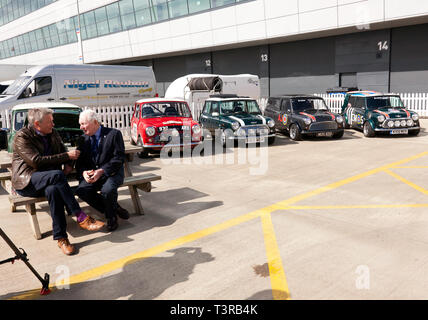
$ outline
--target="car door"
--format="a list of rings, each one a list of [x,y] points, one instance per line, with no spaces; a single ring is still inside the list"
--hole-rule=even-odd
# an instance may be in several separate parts
[[[354,111],[354,126],[360,129],[364,128],[363,127],[365,116],[364,118],[366,106],[366,99],[363,97],[356,97]]]
[[[211,112],[209,118],[211,123],[210,124],[210,130],[212,135],[216,135],[215,134],[216,129],[219,129],[221,125],[220,120],[220,113],[219,102],[215,101],[213,101],[211,105]]]
[[[19,102],[22,103],[45,102],[48,101],[55,101],[56,97],[57,97],[56,88],[53,84],[52,78],[51,74],[46,76],[42,76],[34,78],[23,91],[18,98]]]
[[[276,121],[276,128],[280,130],[288,129],[291,121],[291,102],[289,98],[286,98],[281,100],[280,113],[279,118],[280,116],[280,121]]]
[[[201,113],[199,120],[200,125],[201,123],[202,128],[211,132],[211,129],[212,125],[210,120],[211,108],[211,101],[206,101]]]
[[[264,115],[273,119],[274,119],[275,123],[275,127],[276,127],[280,124],[277,123],[280,121],[279,113],[280,115],[280,107],[281,99],[277,98],[269,98],[265,109],[264,111]]]

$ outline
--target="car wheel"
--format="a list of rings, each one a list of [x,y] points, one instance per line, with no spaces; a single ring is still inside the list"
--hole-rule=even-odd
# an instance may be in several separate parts
[[[148,157],[148,153],[147,149],[144,148],[143,143],[141,137],[139,137],[137,141],[137,146],[142,148],[140,149],[142,150],[141,152],[137,152],[137,156],[140,158],[146,158]]]
[[[409,130],[409,135],[412,136],[416,136],[420,133],[420,129],[416,129],[418,130]]]
[[[275,141],[275,136],[273,137],[269,137],[268,140],[268,145],[272,145]]]
[[[302,139],[302,137],[300,129],[296,124],[292,124],[290,127],[289,132],[290,138],[295,141],[303,140]]]
[[[344,134],[344,130],[337,132],[333,134],[332,138],[334,139],[338,139],[342,138]]]
[[[374,137],[375,135],[375,133],[373,129],[368,121],[366,121],[363,126],[363,133],[365,137]]]
[[[345,129],[349,129],[350,127],[350,126],[347,121],[346,118],[347,117],[343,117],[344,121],[344,127]]]

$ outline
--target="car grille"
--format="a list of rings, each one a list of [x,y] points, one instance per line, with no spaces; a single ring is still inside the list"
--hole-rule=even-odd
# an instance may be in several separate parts
[[[325,122],[320,122],[312,123],[309,128],[309,130],[317,131],[320,130],[337,130],[338,126],[336,122],[334,121],[327,121]]]
[[[253,126],[245,126],[241,127],[245,132],[247,136],[264,136],[269,134],[269,129],[267,126],[263,125],[257,125]]]
[[[181,125],[177,125],[179,126],[170,126],[166,129],[161,131],[160,134],[156,135],[154,138],[154,142],[159,143],[167,143],[173,140],[172,131],[175,129],[179,134],[180,139],[180,143],[181,143],[185,142],[183,140],[188,141],[186,142],[191,141],[191,133],[190,126],[185,130],[183,130],[183,126]]]

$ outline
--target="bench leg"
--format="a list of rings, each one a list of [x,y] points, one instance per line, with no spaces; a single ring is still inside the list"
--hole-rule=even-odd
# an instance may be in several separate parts
[[[134,206],[135,212],[141,215],[144,215],[144,213],[141,202],[139,196],[137,187],[133,185],[133,186],[128,186],[131,197]]]
[[[29,217],[31,228],[32,226],[33,233],[36,239],[38,240],[42,238],[41,232],[40,231],[39,224],[37,218],[35,204],[33,203],[31,204],[26,204],[25,207]]]

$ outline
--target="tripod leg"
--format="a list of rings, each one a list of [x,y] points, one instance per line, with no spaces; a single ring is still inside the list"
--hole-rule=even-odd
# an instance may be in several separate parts
[[[28,261],[27,255],[23,249],[21,249],[23,252],[20,251],[10,239],[3,231],[0,227],[0,235],[10,247],[14,252],[18,258],[24,262],[30,270],[38,279],[42,284],[41,294],[44,295],[49,294],[50,290],[49,289],[49,274],[45,273],[45,278],[43,279],[39,274],[32,266]]]

